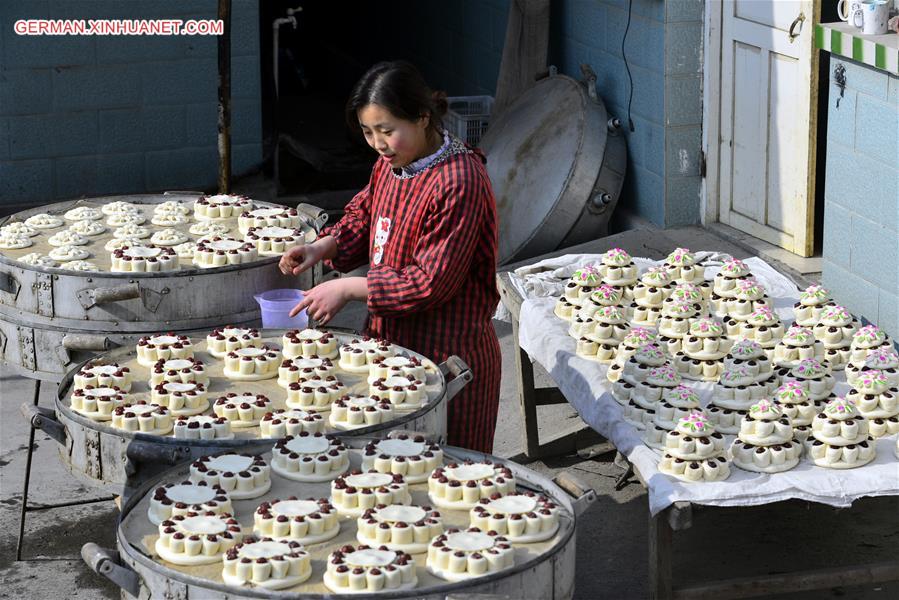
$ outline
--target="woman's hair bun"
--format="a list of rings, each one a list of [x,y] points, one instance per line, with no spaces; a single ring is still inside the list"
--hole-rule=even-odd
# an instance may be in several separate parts
[[[432,100],[435,113],[442,117],[447,113],[449,105],[448,104],[448,98],[446,92],[441,90],[432,91]]]

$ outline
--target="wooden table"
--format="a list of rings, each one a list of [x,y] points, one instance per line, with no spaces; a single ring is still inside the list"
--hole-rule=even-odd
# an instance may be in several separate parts
[[[520,312],[524,299],[512,284],[508,273],[519,267],[557,256],[586,253],[599,254],[612,247],[621,247],[633,256],[661,259],[677,246],[689,246],[697,250],[715,250],[732,254],[736,258],[748,258],[749,252],[708,234],[697,233],[696,228],[683,230],[633,230],[510,265],[497,275],[497,282],[503,304],[511,314],[513,339],[517,348],[515,364],[519,403],[523,424],[523,444],[526,457],[534,459],[572,452],[581,447],[603,439],[585,423],[582,430],[541,443],[538,436],[537,407],[568,402],[557,387],[536,387],[531,359],[518,345]],[[687,586],[675,586],[672,577],[672,558],[673,532],[686,530],[692,526],[693,506],[691,502],[676,502],[648,520],[649,590],[652,599],[699,599],[720,600],[796,592],[899,580],[899,560],[848,567],[801,571],[781,574],[728,579]],[[638,470],[629,468],[645,488],[646,484]],[[704,507],[711,511],[717,507]]]

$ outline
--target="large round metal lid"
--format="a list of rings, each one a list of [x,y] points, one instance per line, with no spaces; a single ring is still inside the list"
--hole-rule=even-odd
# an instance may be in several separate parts
[[[516,257],[532,256],[553,250],[577,221],[599,172],[606,135],[606,114],[603,105],[588,98],[583,85],[570,77],[558,75],[541,80],[523,94],[495,120],[482,140],[481,147],[488,157],[487,166],[497,203],[499,226],[499,263],[505,263]]]

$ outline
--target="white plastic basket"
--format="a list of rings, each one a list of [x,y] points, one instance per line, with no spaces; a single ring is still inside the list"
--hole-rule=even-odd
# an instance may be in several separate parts
[[[494,102],[493,96],[472,96],[448,97],[448,110],[444,118],[444,125],[450,132],[471,146],[477,146],[487,129]]]

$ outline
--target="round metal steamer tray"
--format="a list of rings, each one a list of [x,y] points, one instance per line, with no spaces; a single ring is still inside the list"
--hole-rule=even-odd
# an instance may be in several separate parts
[[[147,510],[153,490],[161,484],[184,481],[188,476],[188,465],[181,465],[148,482],[123,505],[117,529],[117,551],[104,549],[92,543],[84,544],[82,555],[87,565],[122,588],[122,598],[196,598],[226,600],[245,598],[360,598],[360,594],[333,594],[324,585],[322,580],[328,555],[345,544],[356,544],[356,518],[341,518],[339,536],[327,542],[305,546],[311,555],[313,574],[307,582],[286,590],[270,591],[262,588],[229,586],[221,579],[222,563],[196,567],[183,567],[164,562],[156,556],[154,546],[159,530],[148,521]],[[426,553],[413,555],[417,568],[418,585],[414,589],[368,594],[364,597],[444,599],[453,594],[495,594],[511,598],[559,599],[571,597],[574,591],[577,518],[596,500],[595,492],[567,473],[560,474],[554,482],[520,465],[491,456],[453,447],[444,447],[445,461],[488,460],[507,466],[517,478],[519,490],[529,490],[545,495],[561,508],[559,530],[553,539],[536,544],[513,544],[515,565],[502,571],[460,582],[451,583],[430,574],[425,568]],[[271,490],[263,496],[249,500],[232,501],[235,515],[245,532],[252,532],[254,510],[264,501],[291,496],[330,498],[330,483],[303,484],[284,479],[273,473]],[[446,527],[469,527],[469,510],[440,510]],[[370,440],[352,437],[345,442],[350,448],[351,470],[360,468],[362,447]],[[430,505],[426,482],[409,486],[413,505]]]
[[[110,273],[110,252],[103,247],[113,236],[114,227],[109,227],[105,233],[91,237],[86,247],[93,255],[89,260],[104,270],[95,273],[28,265],[16,259],[34,251],[47,255],[52,248],[47,241],[50,236],[74,223],[68,221],[62,227],[41,231],[29,248],[0,250],[0,361],[17,373],[36,379],[59,381],[71,367],[94,353],[134,343],[143,334],[165,331],[194,331],[229,324],[248,326],[259,322],[259,308],[252,295],[261,291],[289,287],[308,288],[317,278],[311,269],[298,278],[284,276],[277,267],[279,256],[262,256],[252,263],[205,269],[196,268],[188,257],[180,259],[180,270],[151,273]],[[145,226],[154,231],[165,228],[150,224],[154,205],[169,201],[179,201],[191,207],[189,222],[172,228],[184,232],[194,242],[203,236],[188,233],[189,227],[199,221],[193,217],[193,203],[201,193],[167,193],[101,197],[51,204],[20,212],[0,220],[0,226],[23,221],[34,214],[47,213],[62,217],[66,211],[81,206],[97,208],[117,200],[144,206]],[[296,210],[304,217],[307,242],[312,242],[328,216],[313,206],[300,204]],[[225,236],[242,239],[236,217],[213,221],[230,227]],[[269,208],[282,206],[254,200],[254,208]],[[99,221],[105,225],[108,216]]]
[[[171,466],[203,456],[223,452],[269,452],[277,439],[260,437],[260,427],[233,428],[234,438],[229,440],[191,440],[175,438],[171,432],[165,436],[128,432],[114,428],[107,422],[98,422],[77,413],[70,406],[73,378],[80,369],[81,364],[68,373],[60,384],[55,402],[55,411],[23,403],[22,410],[33,426],[41,429],[60,444],[59,453],[64,464],[75,477],[91,486],[127,498],[148,479]],[[421,359],[428,372],[427,389],[428,401],[419,409],[401,412],[392,420],[381,424],[340,432],[327,425],[328,413],[324,413],[326,433],[336,433],[343,437],[385,437],[389,431],[401,428],[418,432],[438,442],[445,441],[447,426],[447,404],[472,378],[471,369],[455,355],[439,365],[419,354],[397,346],[397,352]],[[277,378],[260,381],[233,381],[223,376],[223,361],[207,353],[205,337],[193,339],[196,358],[205,363],[210,382],[207,388],[211,407],[202,414],[213,415],[212,402],[229,392],[263,394],[272,400],[272,410],[285,408],[286,390],[277,384]],[[150,401],[149,368],[137,363],[135,346],[113,350],[87,362],[128,366],[132,374],[132,387],[125,403],[143,400]],[[368,395],[367,374],[350,373],[337,366],[336,377],[347,386],[347,392]],[[280,349],[283,330],[260,330],[263,343]],[[358,336],[331,330],[342,344]]]

